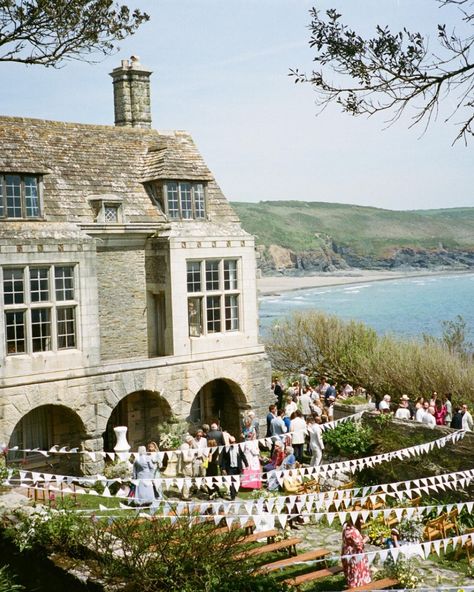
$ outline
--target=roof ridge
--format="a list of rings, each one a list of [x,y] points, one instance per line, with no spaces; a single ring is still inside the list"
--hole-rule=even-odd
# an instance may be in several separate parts
[[[0,115],[0,122],[9,123],[7,122],[18,123],[29,123],[42,124],[53,127],[64,128],[77,127],[92,130],[96,129],[102,131],[119,132],[142,135],[155,134],[162,136],[169,136],[192,135],[187,130],[160,130],[153,128],[143,128],[123,126],[116,126],[113,124],[94,124],[78,122],[70,122],[27,117]]]

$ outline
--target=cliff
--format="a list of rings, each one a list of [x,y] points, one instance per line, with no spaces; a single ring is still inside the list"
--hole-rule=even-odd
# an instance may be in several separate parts
[[[259,254],[259,266],[264,274],[330,271],[352,267],[367,269],[424,269],[445,267],[449,268],[468,269],[474,267],[474,208],[459,208],[432,210],[394,211],[368,207],[317,202],[283,201],[266,201],[257,203],[232,202],[233,206],[240,218],[245,230],[256,236],[257,250]]]

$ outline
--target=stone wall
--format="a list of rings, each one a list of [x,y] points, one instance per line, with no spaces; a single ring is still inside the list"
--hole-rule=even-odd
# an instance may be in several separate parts
[[[474,433],[468,432],[463,439],[458,442],[419,456],[402,460],[395,459],[363,471],[359,474],[362,481],[369,483],[383,483],[413,479],[440,474],[471,469],[474,468]],[[395,420],[381,422],[378,415],[371,413],[365,413],[362,419],[363,423],[372,428],[375,442],[374,454],[410,447],[440,438],[454,431],[450,428],[439,426],[432,428],[411,420]]]
[[[264,425],[266,410],[273,398],[269,385],[271,378],[270,365],[262,345],[245,355],[238,355],[236,351],[213,359],[206,357],[185,362],[180,358],[157,358],[136,362],[123,361],[90,369],[87,373],[71,371],[59,377],[52,375],[43,377],[44,382],[40,385],[27,382],[3,389],[0,404],[0,442],[9,442],[15,426],[31,409],[45,405],[61,405],[70,409],[85,427],[82,444],[86,450],[97,450],[102,448],[103,442],[102,438],[112,413],[126,397],[142,390],[164,398],[175,416],[186,420],[190,415],[192,405],[200,389],[210,382],[223,379],[242,391],[239,412],[251,407]],[[133,414],[135,410],[132,403],[130,421],[135,425],[138,420]]]
[[[101,355],[102,360],[143,357],[148,356],[145,275],[145,261],[144,250],[140,249],[133,250],[129,249],[119,250],[114,249],[106,251],[97,251],[97,269],[99,304]]]

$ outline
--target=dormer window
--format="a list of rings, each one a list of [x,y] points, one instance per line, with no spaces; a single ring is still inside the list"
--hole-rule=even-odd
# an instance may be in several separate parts
[[[122,205],[122,198],[112,195],[107,195],[103,196],[94,196],[88,199],[94,211],[95,218],[95,222],[101,224],[124,224],[124,219]]]
[[[204,183],[168,181],[164,184],[163,191],[165,206],[165,211],[170,219],[179,219],[183,220],[202,219],[206,219],[206,209],[205,190]]]
[[[10,174],[0,174],[0,218],[21,219],[32,219],[40,217],[40,209],[39,180],[38,176],[32,175]]]

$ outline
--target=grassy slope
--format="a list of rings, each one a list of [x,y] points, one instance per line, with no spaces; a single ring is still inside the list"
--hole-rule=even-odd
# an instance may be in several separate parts
[[[328,236],[339,245],[347,246],[361,254],[382,254],[394,246],[437,248],[441,242],[445,248],[474,248],[474,208],[459,208],[432,210],[395,211],[362,206],[316,202],[286,201],[266,201],[256,203],[236,202],[232,203],[246,230],[257,237],[257,243],[265,245],[276,244],[296,251],[314,249],[326,241]]]

